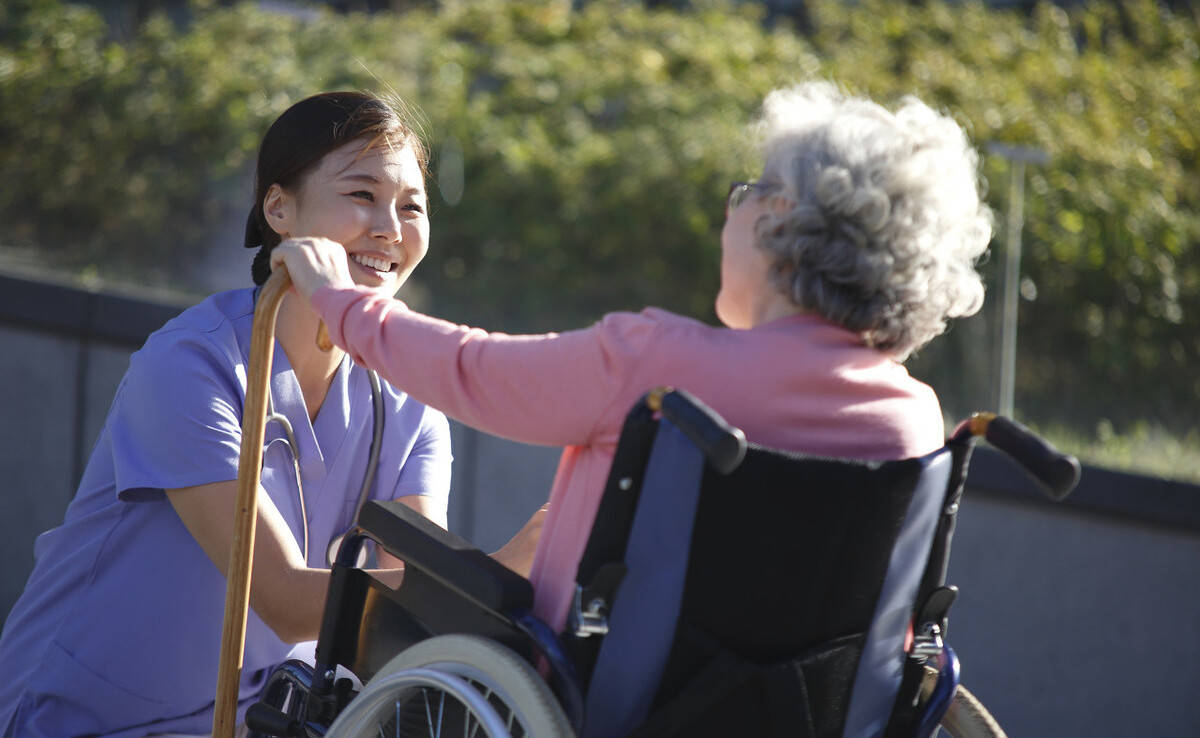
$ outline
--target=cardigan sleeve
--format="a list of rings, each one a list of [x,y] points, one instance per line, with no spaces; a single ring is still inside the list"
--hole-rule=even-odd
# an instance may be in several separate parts
[[[590,328],[562,333],[515,336],[462,326],[413,312],[403,303],[362,288],[323,288],[315,293],[312,302],[325,321],[333,341],[347,350],[356,362],[375,369],[398,389],[458,420],[481,430],[521,442],[549,445],[576,445],[594,442],[598,433],[609,430],[608,418],[623,417],[628,409],[629,381],[657,330],[659,311],[611,314]]]

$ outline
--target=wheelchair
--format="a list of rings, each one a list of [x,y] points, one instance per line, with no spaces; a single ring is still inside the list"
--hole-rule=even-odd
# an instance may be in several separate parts
[[[1005,735],[986,710],[958,681],[958,659],[945,640],[947,616],[958,589],[945,583],[951,539],[973,445],[981,436],[1020,462],[1055,500],[1064,497],[1078,481],[1079,464],[1010,419],[980,413],[958,425],[942,449],[920,458],[884,462],[823,458],[749,445],[743,434],[685,391],[661,387],[642,398],[627,416],[578,575],[566,631],[557,635],[531,614],[531,584],[469,544],[398,503],[366,504],[334,563],[314,666],[293,660],[276,669],[245,718],[253,736],[286,738],[441,735],[550,738],[668,738],[674,736],[926,737],[942,730],[957,738]],[[369,541],[406,562],[404,585],[393,591],[355,564]],[[337,676],[338,666],[350,670],[365,686]]]

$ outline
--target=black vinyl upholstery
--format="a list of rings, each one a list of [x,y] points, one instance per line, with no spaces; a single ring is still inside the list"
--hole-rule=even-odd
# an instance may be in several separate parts
[[[874,463],[816,458],[752,446],[741,466],[728,476],[705,469],[680,617],[667,666],[647,724],[635,735],[741,735],[840,736],[858,661],[889,564],[889,559],[923,469],[920,460]]]

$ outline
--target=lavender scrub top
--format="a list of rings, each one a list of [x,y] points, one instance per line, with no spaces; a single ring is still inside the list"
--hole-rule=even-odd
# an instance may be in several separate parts
[[[226,581],[178,518],[162,490],[236,479],[254,294],[248,289],[216,294],[165,324],[133,355],[64,523],[36,539],[34,569],[0,636],[0,660],[7,672],[0,684],[0,723],[4,736],[60,738],[81,735],[132,737],[164,732],[206,733],[211,730]],[[276,345],[271,380],[274,410],[290,419],[295,435],[308,520],[310,567],[324,567],[327,543],[350,526],[364,475],[372,434],[372,401],[367,373],[347,358],[341,364],[314,423],[310,423],[296,379],[281,348]],[[450,479],[449,429],[445,416],[383,383],[384,437],[371,499],[391,499],[414,494],[432,495],[445,505]],[[284,435],[279,423],[268,423],[261,484],[288,523],[297,542],[302,542],[301,515],[291,458],[280,440]],[[251,609],[248,620],[240,696],[242,710],[260,689],[271,667],[284,659],[290,650]]]

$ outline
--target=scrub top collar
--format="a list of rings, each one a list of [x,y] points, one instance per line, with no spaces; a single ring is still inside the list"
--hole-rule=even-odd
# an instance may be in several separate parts
[[[344,353],[329,387],[324,401],[314,421],[310,421],[308,412],[298,380],[281,345],[277,339],[274,344],[270,384],[272,411],[285,415],[291,423],[295,435],[300,468],[306,490],[318,491],[323,484],[328,469],[334,461],[343,444],[352,421],[350,397],[365,390],[363,371],[352,371],[354,366],[348,355]],[[257,285],[252,292],[249,320],[237,322],[237,342],[248,367],[254,306],[262,287]],[[267,427],[267,443],[283,437],[282,430],[273,423]]]

